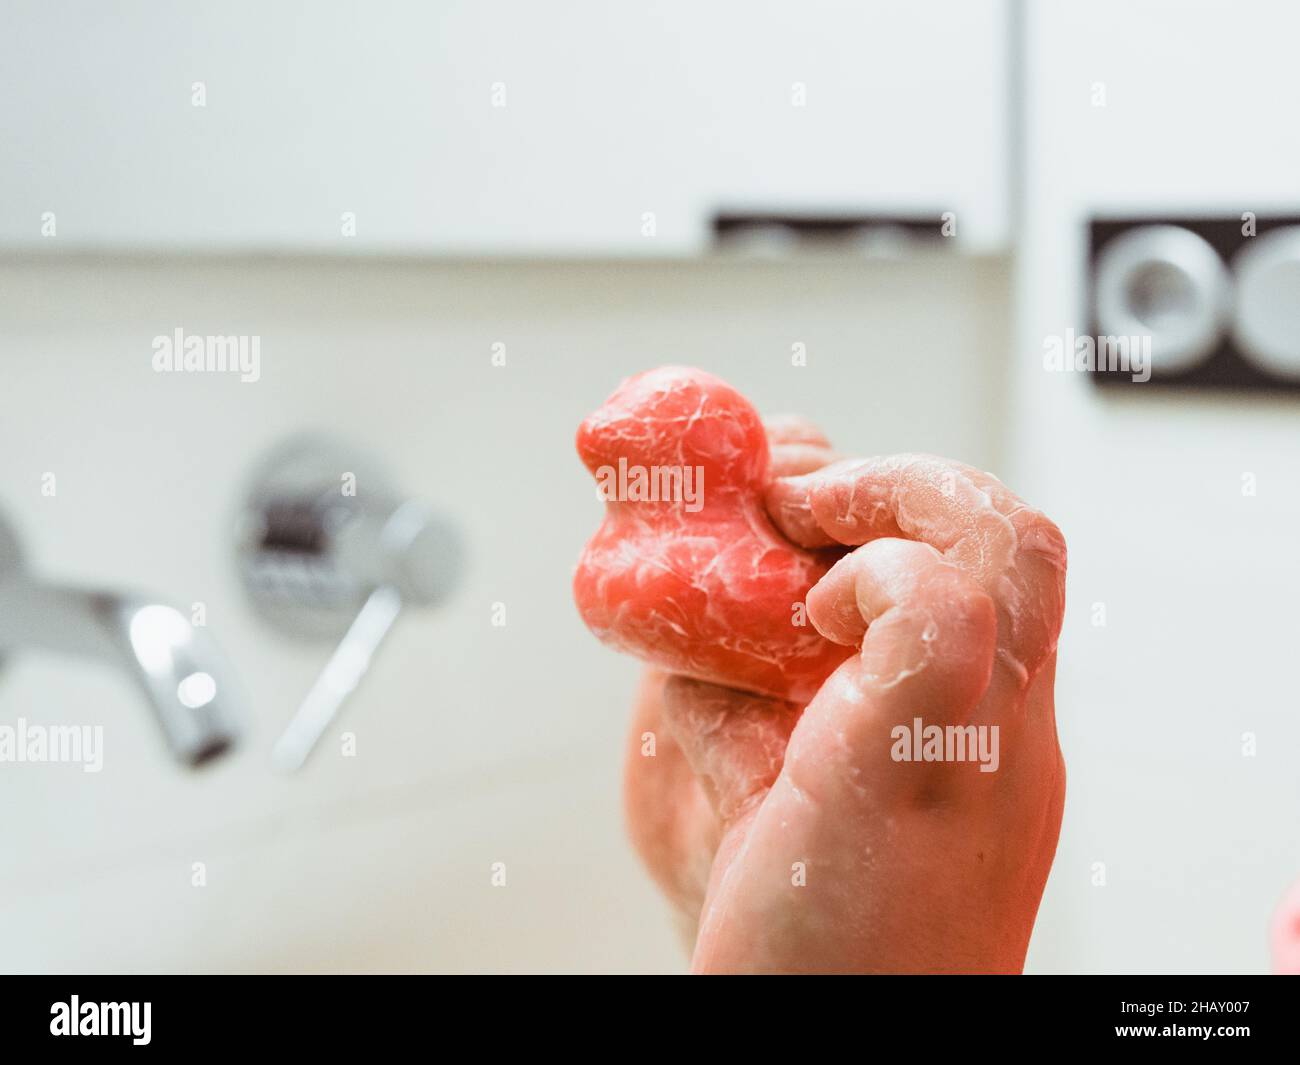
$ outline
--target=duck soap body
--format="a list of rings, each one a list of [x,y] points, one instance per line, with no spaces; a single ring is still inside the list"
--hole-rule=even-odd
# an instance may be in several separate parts
[[[574,578],[574,597],[585,624],[606,644],[673,673],[800,702],[808,701],[826,678],[853,650],[826,640],[806,620],[803,604],[808,592],[834,562],[834,554],[803,550],[784,539],[769,521],[762,500],[769,473],[769,449],[762,421],[750,403],[722,380],[695,368],[665,367],[629,378],[578,428],[577,449],[606,503],[605,519],[582,553]]]

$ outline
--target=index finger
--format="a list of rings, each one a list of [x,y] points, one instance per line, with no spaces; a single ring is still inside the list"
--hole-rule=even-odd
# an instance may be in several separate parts
[[[818,528],[836,542],[857,545],[884,537],[902,537],[928,543],[977,580],[1000,608],[1004,659],[1024,680],[1034,673],[1055,648],[1063,618],[1066,553],[1064,540],[1054,523],[1028,506],[993,476],[929,455],[905,455],[841,462],[804,477],[809,511]]]
[[[999,510],[989,492],[959,466],[929,455],[904,454],[836,463],[807,477],[809,507],[820,528],[836,542],[856,546],[884,536],[900,536],[930,544],[947,558],[983,582],[993,579],[1013,563],[1018,538],[1009,518]]]
[[[775,415],[764,419],[771,457],[770,473],[771,479],[765,492],[765,506],[777,527],[789,540],[806,547],[825,546],[833,543],[816,525],[808,505],[806,492],[799,484],[801,476],[822,468],[839,459],[826,436],[816,425],[798,415]]]
[[[766,417],[764,422],[771,458],[771,476],[778,478],[807,473],[827,465],[838,457],[833,450],[825,434],[811,422],[797,415],[784,414]]]

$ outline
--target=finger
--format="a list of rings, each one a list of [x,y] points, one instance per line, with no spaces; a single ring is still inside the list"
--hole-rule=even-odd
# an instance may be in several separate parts
[[[804,547],[830,546],[836,542],[817,526],[808,502],[806,488],[800,484],[791,484],[790,480],[822,468],[839,458],[820,429],[807,420],[795,415],[776,415],[765,420],[771,456],[771,480],[765,494],[765,503],[769,516],[786,538]]]
[[[1063,619],[1068,551],[1059,527],[1039,511],[1029,506],[994,475],[960,463],[949,463],[987,496],[994,509],[1008,521],[1015,538],[1013,565],[989,587],[1000,610],[1004,634],[1002,660],[1024,684],[1056,649]]]
[[[778,531],[790,541],[804,548],[819,548],[833,546],[839,543],[824,530],[813,513],[808,494],[809,478],[802,476],[779,476],[770,481],[765,491],[764,503],[768,514]]]
[[[664,689],[665,720],[725,828],[761,800],[781,770],[787,741],[800,713],[798,705],[682,677],[672,677]]]
[[[827,639],[850,644],[861,642],[860,669],[847,671],[845,677],[882,706],[889,702],[911,709],[924,705],[955,724],[981,699],[990,678],[998,624],[992,600],[974,579],[927,544],[899,539],[880,539],[863,546],[841,560],[808,594],[808,618]]]
[[[954,568],[937,550],[927,544],[895,538],[883,538],[862,546],[839,560],[810,592],[807,598],[808,618],[822,635],[839,644],[860,646],[870,624],[888,609],[921,597],[932,580]]]
[[[1065,539],[1057,525],[1039,511],[1029,506],[992,474],[962,464],[954,464],[988,495],[995,508],[1008,519],[1016,536],[1017,546],[1015,563],[1004,584],[1000,599],[1006,603],[1014,634],[1013,642],[1024,645],[1033,644],[1042,648],[1045,656],[1055,649],[1063,618],[1066,568],[1068,555]]]
[[[1064,612],[1066,546],[1059,529],[1048,518],[1028,506],[992,475],[927,455],[901,455],[895,457],[837,464],[810,476],[809,501],[813,517],[828,534],[844,542],[866,542],[881,536],[899,535],[929,543],[977,579],[997,604],[1003,631],[1001,660],[1021,685],[1027,684],[1056,648]]]
[[[1018,542],[1014,566],[1001,583],[998,599],[1006,629],[1004,641],[1007,651],[1005,659],[1018,675],[1022,685],[1038,672],[1056,651],[1064,617],[1067,552],[1064,538],[1056,525],[1039,512],[1026,507],[1012,519]]]
[[[823,432],[806,419],[793,415],[778,415],[764,420],[771,456],[771,476],[780,477],[807,473],[827,465],[838,457]]]
[[[805,474],[819,469],[837,460],[839,456],[835,451],[822,445],[801,443],[791,443],[773,446],[771,450],[771,473],[773,477],[780,477]]]
[[[825,434],[812,422],[798,415],[790,414],[778,414],[764,418],[763,422],[770,445],[803,444],[818,446],[829,449],[831,444]]]
[[[931,456],[909,454],[836,464],[813,475],[809,495],[812,512],[824,530],[840,543],[859,544],[894,534],[928,543],[983,582],[991,582],[1012,564],[1016,537],[1009,520],[996,509],[989,495],[952,463]]]
[[[825,515],[814,510],[813,495],[815,488],[825,497],[826,489],[822,486],[839,484],[844,476],[862,466],[864,459],[839,459],[817,470],[796,475],[776,477],[768,485],[765,496],[769,514],[784,536],[801,546],[815,548],[847,543],[864,543],[871,539],[886,536],[900,537],[905,535],[884,507],[868,512],[864,506],[858,508],[855,530],[860,538],[852,540],[843,539],[842,521],[828,523]]]
[[[768,496],[793,525],[787,536],[804,546],[816,547],[844,542],[827,532],[813,514],[810,493],[813,487],[828,479],[809,476],[805,471],[794,475],[777,478],[768,489]],[[935,460],[952,468],[942,479],[942,486],[946,489],[958,473],[989,495],[990,501],[999,513],[1009,514],[1025,505],[994,476],[966,465],[946,460]],[[869,508],[864,502],[856,516],[855,541],[863,543],[882,536],[902,537],[907,535],[899,526],[897,518],[889,508],[873,504]],[[866,465],[885,461],[880,459],[838,459],[835,468],[822,470],[831,478],[860,469]],[[927,456],[899,456],[899,458],[923,458]]]

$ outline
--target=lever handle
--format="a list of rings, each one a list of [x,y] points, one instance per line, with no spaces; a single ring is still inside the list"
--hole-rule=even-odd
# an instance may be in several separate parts
[[[367,599],[272,750],[272,761],[276,768],[286,772],[296,771],[304,764],[311,751],[366,673],[376,652],[399,615],[402,605],[401,596],[393,586],[387,585],[374,590]]]
[[[359,684],[402,609],[432,606],[446,597],[456,582],[460,567],[459,538],[421,503],[401,497],[368,458],[333,440],[305,436],[290,441],[271,453],[254,483],[241,519],[240,552],[245,585],[259,611],[276,626],[297,634],[340,638],[325,666],[272,749],[273,765],[290,772],[299,768]]]

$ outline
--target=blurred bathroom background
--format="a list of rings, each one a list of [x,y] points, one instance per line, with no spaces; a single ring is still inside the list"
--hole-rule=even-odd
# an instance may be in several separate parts
[[[247,704],[237,745],[195,770],[172,758],[140,690],[113,665],[12,646],[0,656],[0,724],[103,725],[102,772],[51,764],[0,764],[0,969],[11,971],[684,971],[666,912],[623,839],[619,780],[635,665],[600,647],[570,606],[570,570],[601,509],[571,446],[576,423],[628,374],[664,363],[696,364],[724,376],[767,411],[802,411],[848,452],[933,451],[987,468],[1060,523],[1072,551],[1056,708],[1070,780],[1062,839],[1029,957],[1030,972],[1266,972],[1268,918],[1300,867],[1300,707],[1294,677],[1300,566],[1300,390],[1278,361],[1249,388],[1205,382],[1100,387],[1085,374],[1044,370],[1044,338],[1090,328],[1089,220],[1300,216],[1298,12],[1285,2],[1137,0],[712,3],[228,2],[17,0],[0,40],[0,513],[41,579],[157,596],[196,617],[226,655]],[[467,549],[458,587],[436,607],[404,611],[339,718],[299,773],[274,772],[269,752],[333,647],[271,626],[241,586],[234,526],[251,474],[271,448],[301,429],[352,440],[458,530]],[[259,337],[260,375],[154,372],[155,336]],[[1167,320],[1199,314],[1196,281],[1157,263],[1137,287]],[[1300,338],[1300,258],[1282,259],[1267,287],[1269,328]]]

